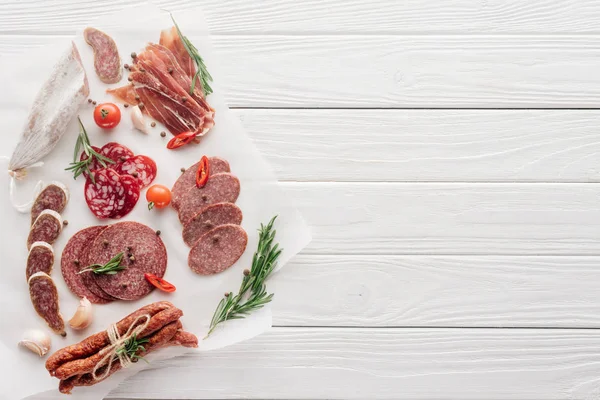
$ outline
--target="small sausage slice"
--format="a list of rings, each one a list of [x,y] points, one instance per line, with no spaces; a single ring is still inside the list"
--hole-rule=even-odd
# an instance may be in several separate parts
[[[239,225],[229,224],[216,227],[204,234],[194,245],[191,250],[188,257],[188,265],[195,273],[203,275],[209,275],[218,273],[223,271],[230,267],[239,259],[246,249],[248,238],[246,232]]]
[[[27,247],[29,250],[34,242],[42,241],[51,244],[57,239],[62,229],[62,218],[56,211],[47,209],[42,211],[35,221],[31,228],[27,241]]]
[[[48,209],[61,213],[65,207],[69,199],[69,192],[66,186],[58,182],[52,182],[41,191],[37,197],[31,209],[31,223],[32,225],[43,210]]]
[[[38,272],[43,272],[50,275],[54,264],[54,252],[52,246],[45,242],[38,242],[33,243],[29,251],[26,269],[26,279],[28,280],[34,274]]]
[[[28,281],[31,301],[37,313],[46,321],[48,325],[53,331],[62,336],[67,336],[64,327],[64,322],[59,310],[58,291],[51,277],[43,272],[37,272],[30,277]]]
[[[119,82],[122,76],[121,61],[116,44],[112,38],[105,33],[94,28],[89,27],[84,30],[84,39],[92,48],[94,52],[94,65],[96,73],[102,82],[111,84]]]
[[[231,224],[240,225],[242,221],[242,211],[235,204],[229,203],[217,203],[204,208],[184,225],[183,230],[183,238],[185,243],[191,247],[201,236],[215,227],[226,224]]]

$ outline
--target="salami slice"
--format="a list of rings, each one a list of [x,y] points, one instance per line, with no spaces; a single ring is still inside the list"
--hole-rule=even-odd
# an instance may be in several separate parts
[[[105,168],[98,160],[97,158],[94,158],[91,162],[89,166],[89,170],[93,172],[93,171],[97,171]],[[83,161],[88,159],[88,155],[84,152],[82,152],[80,156],[80,161]],[[91,146],[94,151],[98,153],[102,152],[101,151],[101,148],[95,146]],[[89,173],[85,172],[84,171],[84,175],[87,179]],[[108,168],[108,163],[107,166]]]
[[[47,209],[42,211],[36,219],[30,230],[27,242],[28,251],[34,242],[42,241],[51,244],[57,239],[62,229],[62,217],[54,210]]]
[[[90,290],[84,279],[84,277],[88,274],[90,282],[97,288],[92,276],[89,276],[90,273],[79,274],[79,271],[87,266],[87,251],[95,239],[106,227],[104,226],[93,226],[84,229],[78,232],[69,239],[62,253],[61,260],[61,272],[65,282],[68,287],[73,293],[79,297],[87,297],[90,302],[98,304],[103,304],[112,301],[105,293],[103,297],[97,295]]]
[[[84,40],[92,47],[94,54],[94,66],[96,73],[102,82],[110,84],[119,82],[122,76],[121,61],[116,44],[112,38],[105,33],[94,28],[88,27],[84,31]]]
[[[46,209],[54,210],[58,213],[61,213],[65,207],[69,199],[69,192],[66,186],[58,182],[53,182],[44,188],[37,197],[31,209],[31,224],[33,224],[42,211]]]
[[[142,189],[148,186],[155,179],[157,171],[156,163],[149,157],[142,155],[131,157],[117,166],[117,172],[123,175],[128,174],[139,180]]]
[[[34,242],[31,247],[27,258],[26,275],[27,281],[34,274],[38,272],[43,272],[50,275],[52,271],[54,263],[54,252],[52,246],[45,242]]]
[[[207,184],[202,188],[198,188],[194,186],[185,193],[180,199],[179,214],[180,221],[184,224],[205,207],[212,204],[227,202],[234,203],[238,198],[240,191],[240,183],[238,178],[229,173],[222,173],[214,175],[209,178]]]
[[[199,165],[199,161],[193,165],[185,170],[185,171],[177,180],[173,186],[171,191],[172,195],[171,205],[177,210],[179,209],[179,203],[181,198],[185,193],[188,190],[196,185],[196,173]],[[209,157],[209,176],[211,176],[220,173],[230,172],[230,167],[227,161],[218,157]]]
[[[139,199],[140,195],[140,185],[139,181],[135,178],[129,175],[120,175],[120,181],[124,188],[125,189],[124,194],[117,202],[118,207],[115,211],[110,217],[116,219],[122,218],[132,211],[134,207]]]
[[[246,232],[239,225],[229,224],[225,224],[214,228],[199,238],[190,251],[188,258],[188,265],[195,273],[203,275],[209,275],[219,273],[232,266],[241,256],[245,251],[248,239]]]
[[[31,301],[36,311],[46,322],[53,331],[62,336],[67,336],[64,327],[64,322],[59,310],[58,294],[57,289],[51,277],[43,272],[37,272],[30,277],[28,281]]]
[[[100,219],[104,219],[109,217],[118,209],[117,201],[125,195],[125,189],[120,180],[120,175],[110,168],[93,172],[95,181],[94,183],[88,178],[85,185],[85,198],[89,208],[96,217]]]
[[[111,166],[114,170],[116,168],[116,164],[119,164],[125,161],[129,158],[135,156],[132,150],[125,146],[116,142],[109,142],[104,145],[100,150],[100,154],[114,161],[116,163]]]
[[[95,275],[94,278],[99,287],[107,294],[123,300],[136,300],[150,293],[154,288],[144,277],[144,273],[152,273],[159,277],[164,275],[167,265],[167,256],[166,249],[162,241],[155,231],[143,224],[128,221],[114,224],[105,229],[94,241],[89,250],[88,259],[88,264],[104,264],[118,254],[123,253],[123,259],[121,264],[127,268],[112,275]]]
[[[235,204],[229,203],[217,203],[204,208],[197,214],[190,219],[183,227],[183,238],[185,243],[191,247],[203,235],[215,227],[226,224],[231,224],[240,225],[242,221],[242,211]]]

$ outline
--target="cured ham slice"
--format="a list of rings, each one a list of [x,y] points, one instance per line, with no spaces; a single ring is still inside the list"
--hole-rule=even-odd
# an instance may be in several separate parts
[[[176,27],[174,26],[170,29],[161,31],[159,44],[165,47],[171,51],[179,64],[188,77],[192,78],[195,73],[195,66],[184,45],[180,38]]]

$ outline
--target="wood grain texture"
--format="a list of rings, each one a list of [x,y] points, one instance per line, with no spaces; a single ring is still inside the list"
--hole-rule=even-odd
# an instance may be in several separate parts
[[[269,282],[268,289],[276,294],[273,305],[274,324],[278,326],[367,327],[600,327],[600,295],[596,289],[600,284],[600,257],[579,257],[423,256],[405,256],[299,255]]]
[[[600,123],[600,111],[556,110],[233,110],[276,171],[280,180],[293,181],[408,181],[539,182],[600,182],[600,142],[598,134]]]
[[[313,240],[304,253],[319,254],[446,254],[462,255],[475,254],[524,255],[600,255],[600,186],[592,184],[460,184],[325,183],[284,184],[311,227]]]
[[[178,10],[200,5],[205,11],[211,31],[216,34],[240,33],[244,34],[289,33],[339,34],[344,33],[366,34],[375,32],[395,34],[444,33],[600,33],[597,22],[600,17],[600,5],[595,0],[580,0],[566,3],[558,0],[533,0],[525,2],[518,0],[407,0],[403,1],[387,0],[364,1],[350,0],[303,1],[285,0],[261,0],[259,4],[251,4],[244,0],[159,0],[152,3],[173,10]],[[75,2],[67,0],[49,0],[36,2],[4,0],[0,5],[0,31],[11,32],[59,32],[72,31],[94,19],[130,5],[137,6],[144,4],[143,0],[118,1],[112,0],[90,0]]]
[[[273,329],[273,330],[250,341],[212,352],[189,355],[162,363],[164,367],[141,372],[112,392],[109,398],[168,399],[226,399],[236,398],[287,399],[373,399],[509,399],[527,400],[550,399],[572,400],[595,399],[600,395],[599,374],[600,331],[530,330],[380,329]]]
[[[214,37],[217,61],[208,64],[223,77],[225,95],[231,107],[379,108],[599,108],[600,102],[600,52],[597,36],[550,36],[528,35],[504,36],[354,36],[350,35],[328,36],[245,36],[232,35]],[[53,41],[53,36],[18,36],[0,36],[0,55]]]

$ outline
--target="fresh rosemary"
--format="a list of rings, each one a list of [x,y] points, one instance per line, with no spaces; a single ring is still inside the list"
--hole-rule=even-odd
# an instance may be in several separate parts
[[[209,83],[213,81],[213,79],[207,69],[203,59],[199,54],[197,48],[191,43],[187,37],[183,35],[178,25],[171,14],[171,18],[177,30],[179,36],[186,50],[191,58],[196,63],[197,70],[192,79],[192,83],[190,89],[190,94],[193,94],[197,78],[200,78],[202,85],[203,92],[205,97],[214,92],[213,91]]]
[[[267,294],[265,283],[277,265],[277,261],[282,251],[277,243],[273,243],[275,238],[276,232],[273,228],[276,217],[275,215],[265,227],[262,223],[259,232],[259,239],[257,251],[254,253],[251,270],[244,270],[244,277],[238,292],[234,297],[232,292],[226,293],[225,297],[219,302],[212,318],[209,330],[205,338],[209,336],[219,324],[228,320],[239,319],[243,318],[252,312],[261,308],[272,300],[274,293]]]
[[[93,264],[84,269],[78,272],[79,274],[90,271],[94,272],[96,274],[100,274],[113,275],[122,270],[128,268],[124,265],[120,265],[123,257],[123,252],[120,252],[105,264]]]
[[[83,173],[90,177],[92,183],[95,183],[94,177],[89,168],[95,158],[103,167],[107,167],[106,163],[112,164],[114,161],[100,154],[93,149],[90,143],[89,138],[80,118],[78,116],[78,119],[80,130],[76,143],[74,151],[73,160],[65,170],[72,171],[75,179]],[[82,148],[87,157],[85,160],[79,160],[80,153]]]
[[[137,354],[140,349],[142,352],[146,350],[142,344],[149,342],[147,338],[138,339],[137,335],[133,335],[124,342],[122,347],[118,348],[115,353],[117,357],[120,355],[124,355],[134,362],[140,359],[147,361],[142,357]]]

